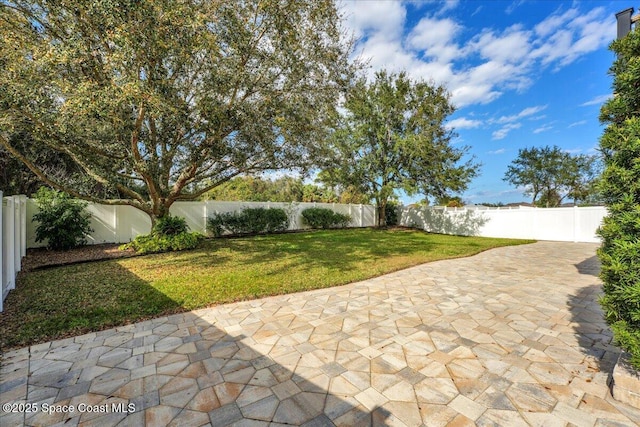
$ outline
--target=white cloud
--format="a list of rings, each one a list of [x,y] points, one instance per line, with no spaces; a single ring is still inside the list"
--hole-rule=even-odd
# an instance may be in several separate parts
[[[525,3],[525,0],[515,0],[517,1],[513,1],[505,10],[505,13],[509,15],[515,11],[519,6]]]
[[[502,154],[506,152],[506,150],[505,148],[501,148],[493,151],[488,151],[487,154],[495,155],[500,154]]]
[[[411,3],[415,7],[419,9],[425,6],[434,4],[443,6],[439,10],[435,12],[435,15],[441,15],[451,10],[456,8],[460,2],[460,0],[405,0],[406,3]]]
[[[553,129],[553,126],[547,125],[545,125],[535,129],[533,132],[535,134],[541,133]]]
[[[531,49],[529,43],[530,33],[522,30],[520,26],[514,26],[509,28],[502,34],[497,34],[492,31],[486,31],[482,34],[473,40],[471,45],[473,49],[478,50],[485,59],[501,63],[508,62],[521,63],[528,55]]]
[[[372,34],[381,33],[390,38],[397,38],[401,36],[403,31],[406,15],[406,9],[401,2],[391,1],[370,1],[363,5],[361,2],[353,1],[346,1],[341,4],[346,19],[346,23],[349,29],[353,31],[356,38],[367,37]]]
[[[600,95],[588,101],[581,104],[579,105],[582,106],[586,106],[597,105],[601,104],[605,102],[613,96],[610,94],[606,94],[604,95]]]
[[[461,27],[451,19],[445,19],[439,20],[426,17],[420,20],[407,37],[407,44],[416,51],[421,52],[424,58],[430,58],[437,62],[443,63],[447,63],[459,56],[460,52],[458,47],[453,41],[455,36],[459,31]]]
[[[586,124],[587,122],[586,120],[582,120],[580,121],[574,122],[568,125],[568,128],[572,128],[578,126]]]
[[[536,26],[535,30],[542,40],[540,47],[533,52],[534,56],[541,58],[544,65],[557,61],[556,69],[566,66],[585,54],[589,53],[609,44],[616,36],[616,29],[604,8],[599,7],[583,13],[576,8],[570,9],[561,15],[557,14],[553,15]],[[548,41],[543,40],[549,35]]]
[[[528,107],[524,109],[518,113],[514,115],[506,116],[502,116],[494,122],[501,124],[514,122],[518,120],[538,113],[546,109],[548,105],[540,105],[538,106]]]
[[[455,105],[459,108],[471,104],[486,104],[491,102],[498,98],[503,94],[499,91],[492,90],[492,85],[488,84],[479,84],[477,85],[469,84],[467,85],[460,85],[451,91],[451,99],[454,105]]]
[[[457,7],[460,1],[461,0],[445,0],[443,5],[441,9],[438,11],[438,15],[444,14],[444,13]],[[439,0],[434,0],[437,1]]]
[[[482,123],[481,121],[464,118],[459,118],[448,121],[446,125],[449,129],[470,129],[479,127]]]
[[[578,9],[572,8],[561,14],[556,13],[548,17],[534,27],[534,30],[538,36],[547,36],[555,32],[564,25],[568,22],[574,19],[578,14]]]
[[[521,123],[509,123],[504,126],[500,129],[493,132],[492,135],[492,139],[495,140],[499,140],[503,139],[509,134],[511,130],[518,129],[521,127]]]
[[[346,25],[358,39],[355,51],[364,61],[368,60],[371,67],[369,75],[382,68],[395,72],[406,70],[413,79],[431,80],[448,88],[453,104],[459,108],[469,105],[490,103],[509,91],[522,92],[530,87],[539,73],[547,67],[561,68],[577,60],[586,54],[607,45],[615,36],[615,25],[611,25],[611,18],[604,8],[596,8],[585,12],[577,6],[555,12],[533,27],[516,24],[504,30],[485,28],[465,44],[459,39],[464,32],[463,22],[442,13],[458,6],[458,0],[438,3],[434,0],[415,4],[418,9],[433,8],[435,4],[442,4],[442,8],[423,12],[423,18],[411,27],[407,26],[407,4],[400,1],[369,1],[343,0],[342,9],[347,17]],[[508,8],[513,9],[519,6],[520,1],[514,1]]]

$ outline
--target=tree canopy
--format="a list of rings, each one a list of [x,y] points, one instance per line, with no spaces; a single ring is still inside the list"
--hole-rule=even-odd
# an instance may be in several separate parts
[[[532,203],[542,206],[549,207],[559,206],[566,197],[573,199],[574,203],[580,200],[586,200],[595,193],[595,188],[594,184],[598,174],[597,157],[588,155],[572,155],[555,146],[547,146],[519,149],[518,157],[511,162],[503,179],[516,187],[524,188],[524,194],[532,197]]]
[[[422,81],[415,82],[410,80],[405,73],[393,74],[383,71],[376,73],[372,83],[361,78],[348,93],[344,105],[344,112],[338,120],[339,124],[333,135],[333,161],[324,168],[322,178],[324,182],[352,185],[375,201],[378,207],[379,224],[384,226],[386,202],[402,189],[409,195],[420,194],[425,196],[444,197],[450,192],[463,191],[472,178],[477,175],[478,165],[471,161],[462,162],[467,148],[456,149],[450,143],[454,132],[445,126],[445,121],[454,110],[445,87]]]
[[[333,0],[265,1],[251,0],[240,2],[202,0],[140,2],[128,0],[42,2],[38,0],[12,0],[0,2],[0,146],[22,162],[46,184],[80,198],[103,203],[131,205],[149,214],[153,221],[168,214],[169,207],[177,200],[191,200],[239,174],[281,168],[307,168],[320,156],[330,116],[341,93],[351,79],[354,66],[348,60],[350,47],[344,43],[338,13]],[[73,185],[56,175],[26,145],[56,151],[72,162],[88,185]],[[28,135],[31,144],[20,143],[19,135]]]

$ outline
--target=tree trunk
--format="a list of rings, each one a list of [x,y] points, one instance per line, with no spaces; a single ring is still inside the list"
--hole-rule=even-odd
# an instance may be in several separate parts
[[[378,215],[378,227],[385,227],[386,225],[386,203],[382,204],[378,203],[377,207]]]
[[[170,215],[169,209],[172,203],[166,200],[152,200],[153,206],[151,212],[147,212],[151,220],[152,229],[156,225],[157,221],[161,219]]]

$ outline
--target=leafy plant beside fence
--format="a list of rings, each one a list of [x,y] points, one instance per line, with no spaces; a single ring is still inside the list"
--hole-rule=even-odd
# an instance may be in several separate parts
[[[35,231],[35,242],[47,241],[47,248],[54,250],[67,250],[87,243],[87,236],[94,230],[90,227],[91,219],[91,214],[86,211],[87,203],[73,198],[69,194],[42,186],[36,194],[36,202],[40,211],[32,216],[32,221],[39,222]]]
[[[120,247],[122,249],[132,249],[141,254],[166,252],[171,251],[178,251],[192,249],[196,248],[204,238],[203,234],[196,232],[189,232],[189,228],[184,218],[175,216],[167,216],[158,220],[152,229],[151,233],[137,236],[133,241]]]
[[[237,235],[270,233],[279,232],[287,230],[289,226],[289,217],[284,209],[276,208],[246,208],[239,212],[233,212],[217,213],[207,219],[207,227],[210,233],[216,237],[226,234]]]
[[[302,211],[302,216],[305,223],[312,228],[316,229],[341,228],[347,227],[351,220],[349,215],[337,213],[325,208],[309,208]]]

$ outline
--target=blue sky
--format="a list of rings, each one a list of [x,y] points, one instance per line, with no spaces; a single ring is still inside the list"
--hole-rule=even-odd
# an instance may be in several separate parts
[[[368,61],[370,77],[382,67],[394,72],[405,70],[414,79],[430,80],[447,87],[457,108],[448,123],[459,135],[452,143],[470,146],[470,152],[482,164],[481,173],[462,195],[466,203],[530,201],[522,192],[502,180],[508,165],[523,147],[556,145],[571,153],[594,154],[603,129],[598,120],[599,108],[611,94],[611,79],[607,72],[614,58],[607,46],[616,36],[615,13],[635,4],[621,1],[550,1],[517,0],[509,1],[408,1],[342,0],[341,8],[345,16],[345,26],[357,39],[354,55]],[[417,200],[404,197],[405,203]]]

